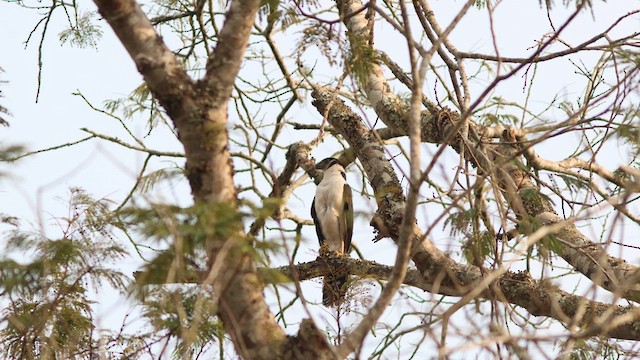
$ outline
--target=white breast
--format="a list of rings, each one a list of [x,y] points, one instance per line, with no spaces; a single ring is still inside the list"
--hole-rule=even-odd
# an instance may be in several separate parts
[[[316,190],[315,209],[317,216],[322,228],[322,232],[325,238],[325,242],[331,250],[344,253],[343,236],[345,236],[340,233],[345,231],[341,226],[340,216],[342,215],[343,207],[343,189],[346,182],[343,176],[344,169],[340,166],[335,165],[326,170],[321,181]]]

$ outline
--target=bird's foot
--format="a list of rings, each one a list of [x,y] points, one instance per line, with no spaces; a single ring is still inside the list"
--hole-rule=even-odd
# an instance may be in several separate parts
[[[319,251],[319,256],[322,257],[336,257],[345,255],[335,250],[331,249],[326,245],[323,244],[320,248]]]

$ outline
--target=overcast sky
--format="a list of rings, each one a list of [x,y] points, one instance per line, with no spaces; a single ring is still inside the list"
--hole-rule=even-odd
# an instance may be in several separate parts
[[[99,21],[104,35],[96,48],[79,49],[60,44],[58,33],[67,27],[63,12],[56,13],[50,24],[42,48],[43,71],[39,99],[36,104],[38,69],[38,50],[42,28],[37,30],[25,49],[25,41],[41,16],[37,10],[25,9],[10,3],[0,3],[0,65],[5,71],[0,78],[10,82],[1,86],[4,96],[0,102],[12,112],[9,128],[0,128],[0,145],[21,144],[31,151],[76,141],[89,135],[79,129],[85,127],[95,131],[128,140],[119,123],[113,119],[90,109],[81,97],[71,95],[79,91],[96,106],[102,107],[104,100],[126,97],[142,80],[130,58],[104,21]],[[19,217],[25,230],[32,227],[54,237],[59,231],[55,218],[66,214],[70,187],[80,186],[96,197],[107,197],[119,201],[129,192],[145,157],[104,141],[93,140],[79,145],[29,157],[0,170],[11,175],[0,180],[0,212]],[[550,28],[536,1],[511,1],[496,12],[497,41],[503,56],[525,56]],[[556,63],[540,65],[540,77],[536,82],[531,106],[544,108],[554,94],[571,98],[584,89],[584,80],[574,74],[575,68],[567,60]],[[606,6],[596,1],[596,21],[585,15],[562,38],[572,43],[585,40],[611,23],[612,19],[619,16],[621,7],[634,8],[638,1],[609,1]],[[451,36],[458,47],[468,51],[490,51],[492,46],[489,38],[486,13],[481,11],[467,17]],[[375,245],[365,243],[366,251],[372,257],[386,254],[387,263],[392,263],[395,247],[389,241]],[[181,151],[179,143],[166,134],[149,139],[149,144],[166,151]],[[501,90],[520,102],[527,95],[522,92],[523,77],[516,77]],[[188,190],[183,183],[179,188],[160,189],[163,196],[188,202]],[[606,166],[613,170],[621,163],[625,151],[607,148]],[[549,159],[557,160],[567,156],[556,147],[539,146],[536,151]],[[620,26],[619,34],[640,28],[638,16]],[[144,118],[128,123],[137,135],[145,134]],[[376,43],[382,49],[393,47],[382,36]],[[449,1],[434,2],[436,9],[444,8]],[[115,303],[103,305],[103,311],[112,311]],[[320,149],[317,155],[330,154],[332,149]],[[559,11],[553,14],[559,21],[566,12]],[[92,3],[83,4],[89,10],[96,9]],[[432,89],[434,83],[426,83],[425,88]],[[157,162],[151,167],[168,166]],[[425,146],[426,155],[434,151]],[[313,112],[311,105],[306,103],[307,110]]]

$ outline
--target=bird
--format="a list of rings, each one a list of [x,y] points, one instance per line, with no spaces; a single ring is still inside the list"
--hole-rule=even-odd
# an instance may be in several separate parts
[[[353,230],[354,214],[352,200],[352,191],[346,180],[346,171],[337,158],[329,157],[317,163],[316,169],[321,170],[320,180],[318,184],[311,208],[311,215],[313,219],[320,246],[320,254],[322,255],[324,249],[341,254],[349,254]],[[329,274],[324,277],[323,284],[323,306],[337,306],[345,299],[347,276],[334,277]]]

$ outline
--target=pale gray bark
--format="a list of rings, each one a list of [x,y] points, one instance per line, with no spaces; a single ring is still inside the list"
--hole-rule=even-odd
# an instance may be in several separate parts
[[[221,203],[236,205],[232,166],[228,150],[227,106],[244,54],[259,4],[257,0],[233,0],[215,50],[208,61],[204,79],[195,82],[189,77],[133,0],[95,0],[100,12],[109,23],[129,53],[153,94],[171,117],[184,145],[188,176],[195,202],[215,206]],[[378,209],[372,223],[383,237],[390,237],[397,242],[408,238],[411,246],[411,257],[418,269],[408,271],[404,283],[435,293],[464,297],[477,292],[486,299],[500,299],[521,306],[534,315],[552,317],[564,322],[578,313],[586,327],[584,336],[605,335],[625,339],[639,339],[638,312],[634,309],[593,302],[532,280],[528,274],[503,271],[488,285],[485,275],[478,267],[458,263],[434,246],[418,227],[412,224],[412,213],[407,217],[407,200],[377,134],[368,130],[360,118],[335,95],[334,89],[318,88],[313,93],[315,107],[347,141],[360,162],[375,193]],[[477,167],[498,186],[520,219],[536,218],[546,226],[563,223],[555,235],[561,242],[560,256],[597,284],[631,300],[639,300],[638,268],[612,256],[577,230],[573,223],[560,218],[535,186],[520,163],[524,150],[514,144],[524,140],[506,129],[498,143],[484,134],[495,134],[450,110],[430,108],[420,114],[421,141],[448,145]],[[246,236],[239,228],[236,238],[227,239],[207,238],[210,271],[202,276],[203,282],[212,285],[219,300],[218,312],[240,356],[250,359],[308,358],[329,359],[337,355],[323,335],[309,319],[302,322],[298,336],[287,338],[266,305],[262,291],[263,282],[249,255],[228,255],[243,246]],[[416,101],[421,98],[419,91],[414,92],[414,112],[391,92],[379,64],[373,64],[364,88],[371,105],[388,129],[389,136],[411,135],[415,141],[418,133],[409,118],[417,119]],[[313,172],[308,149],[301,145],[291,151],[285,170],[277,180],[271,195],[284,198],[296,167]],[[337,1],[350,31],[368,38],[368,29],[361,3],[354,1]],[[392,268],[348,259],[337,259],[346,265],[347,273],[386,279],[391,276]],[[322,267],[318,262],[295,266],[299,280],[323,274]],[[357,348],[371,323],[367,322],[338,353],[343,358]],[[258,220],[248,232],[254,236],[263,225]],[[401,270],[392,277],[403,280],[405,268],[395,267]],[[281,206],[273,214],[274,219],[280,217],[284,210]]]
[[[478,125],[447,108],[439,109],[431,109],[422,113],[422,141],[450,146],[496,183],[514,211],[520,218],[525,220],[540,217],[548,224],[556,222],[560,219],[553,209],[548,199],[539,193],[539,189],[534,186],[523,162],[523,157],[526,147],[519,145],[527,143],[525,137],[515,129],[504,128],[499,142],[494,142],[485,135],[493,132]],[[633,301],[640,301],[640,269],[619,258],[611,256],[600,246],[579,231],[572,223],[568,223],[564,230],[555,235],[560,239],[558,248],[562,249],[558,254],[578,271],[603,288]],[[364,87],[372,107],[380,118],[392,131],[409,135],[408,124],[409,107],[400,101],[390,90],[380,65],[372,62],[370,72]],[[337,1],[344,14],[352,14],[345,19],[345,24],[350,31],[364,38],[370,37],[364,12],[357,12],[363,6],[359,0]],[[578,166],[596,170],[606,179],[621,185],[621,180],[597,164],[585,165],[576,160],[571,163],[564,162],[554,167]],[[537,163],[552,167],[553,163],[536,157]]]

